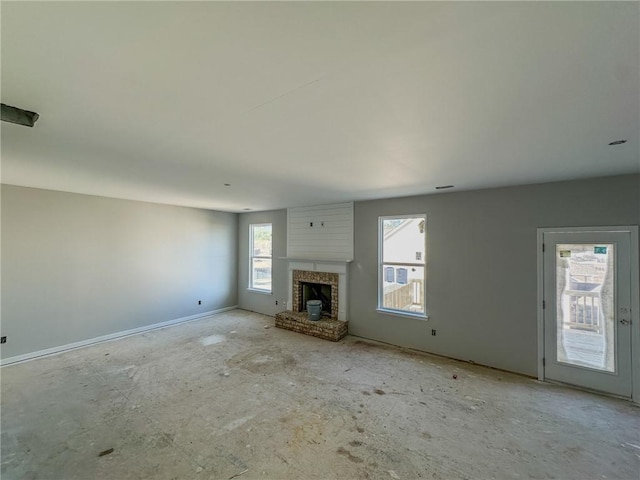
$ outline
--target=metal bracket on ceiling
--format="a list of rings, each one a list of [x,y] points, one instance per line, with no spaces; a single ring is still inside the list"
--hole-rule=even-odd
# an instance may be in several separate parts
[[[7,105],[1,103],[1,120],[4,121],[24,126],[33,127],[35,123],[39,118],[39,114],[34,112],[28,111]]]

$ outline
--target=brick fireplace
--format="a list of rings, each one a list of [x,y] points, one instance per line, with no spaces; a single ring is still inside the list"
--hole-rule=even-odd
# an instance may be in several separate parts
[[[346,320],[347,307],[347,273],[348,262],[334,261],[317,261],[289,260],[289,291],[288,304],[290,309],[276,314],[276,327],[283,328],[333,341],[338,341],[347,334],[348,324]],[[323,301],[323,315],[320,321],[310,321],[307,316],[306,303],[308,299],[318,299]]]
[[[298,312],[304,309],[305,307],[300,308],[301,297],[300,286],[300,282],[304,282],[324,284],[331,286],[331,300],[332,298],[331,318],[346,321],[347,319],[347,304],[348,300],[347,291],[348,285],[347,278],[349,261],[330,261],[326,260],[308,261],[290,259],[288,267],[289,278],[288,285],[288,299],[287,306],[290,311]]]
[[[338,319],[339,293],[339,273],[293,270],[292,273],[292,311],[297,312],[306,311],[306,300],[313,299],[323,300],[323,313],[333,319]],[[307,291],[314,292],[318,292],[317,294],[307,293]]]

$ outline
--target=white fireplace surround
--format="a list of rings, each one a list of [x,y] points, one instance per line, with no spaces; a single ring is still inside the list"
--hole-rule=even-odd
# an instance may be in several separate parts
[[[323,260],[289,260],[288,269],[288,296],[287,305],[289,309],[292,309],[293,303],[293,271],[296,270],[316,272],[337,273],[339,278],[338,281],[338,320],[345,321],[347,320],[348,297],[347,292],[348,285],[347,278],[349,261]]]

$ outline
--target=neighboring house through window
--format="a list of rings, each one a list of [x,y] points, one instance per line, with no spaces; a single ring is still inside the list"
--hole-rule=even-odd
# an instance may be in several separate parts
[[[426,239],[426,215],[410,215],[406,216],[379,217],[379,281],[378,310],[423,317],[426,317],[425,304],[425,286],[426,276],[425,261]]]
[[[272,292],[272,224],[250,224],[250,273],[249,288],[255,290],[267,293]]]

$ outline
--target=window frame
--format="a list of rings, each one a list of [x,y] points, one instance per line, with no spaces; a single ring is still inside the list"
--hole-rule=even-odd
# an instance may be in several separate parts
[[[249,224],[249,277],[247,290],[257,293],[271,295],[273,291],[273,223],[267,222],[263,222],[259,223],[253,223]],[[254,259],[266,259],[271,260],[270,289],[261,288],[254,285],[253,270]],[[264,227],[268,225],[271,229],[271,250],[269,255],[255,255],[254,236],[254,229],[257,227]]]
[[[426,299],[427,271],[427,215],[423,213],[418,214],[388,215],[378,217],[378,279],[377,312],[387,314],[424,320],[428,320]],[[423,258],[421,263],[412,263],[384,262],[384,221],[398,219],[407,219],[410,218],[421,218],[424,222],[424,251]],[[383,306],[384,294],[385,267],[394,267],[394,276],[397,280],[397,268],[406,266],[423,268],[423,290],[422,294],[423,312],[413,312],[405,310],[391,308]]]

